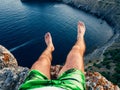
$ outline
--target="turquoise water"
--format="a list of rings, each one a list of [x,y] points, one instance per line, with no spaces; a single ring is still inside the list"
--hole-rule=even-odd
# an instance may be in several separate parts
[[[77,30],[77,23],[79,20],[85,22],[86,28],[87,29],[85,35],[86,47],[87,45],[86,55],[91,52],[95,49],[103,45],[113,36],[113,32],[112,29],[106,22],[96,18],[79,10],[73,8],[67,5],[59,3],[42,2],[31,2],[23,3],[19,0],[1,0],[0,3],[0,44],[4,45],[7,48],[14,54],[18,61],[19,65],[30,67],[33,63],[39,56],[45,48],[46,46],[44,42],[44,35],[46,32],[50,32],[52,34],[53,40],[55,47],[55,51],[53,54],[53,64],[63,64],[69,51],[74,44],[76,40]]]

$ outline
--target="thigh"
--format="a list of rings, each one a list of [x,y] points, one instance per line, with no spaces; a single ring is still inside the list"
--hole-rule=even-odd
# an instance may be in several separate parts
[[[75,68],[82,71],[84,74],[84,66],[83,57],[75,54],[74,56],[70,55],[68,56],[65,64],[61,70],[60,69],[59,75],[64,72],[70,69]]]
[[[59,80],[63,82],[62,83],[61,85],[67,89],[70,90],[86,90],[85,77],[85,76],[82,72],[81,70],[75,69],[73,69],[75,68],[71,69],[63,73],[59,76],[58,77]]]
[[[46,76],[48,76],[46,77],[50,79],[50,72],[51,62],[49,60],[44,58],[40,58],[40,60],[36,61],[31,68],[31,70],[37,70],[42,73]]]

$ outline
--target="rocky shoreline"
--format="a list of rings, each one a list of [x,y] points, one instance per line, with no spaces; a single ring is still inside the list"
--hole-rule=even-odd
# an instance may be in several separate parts
[[[114,34],[109,41],[102,46],[103,47],[98,48],[91,53],[86,56],[85,57],[85,70],[87,71],[91,71],[95,72],[95,71],[99,72],[111,81],[120,86],[120,84],[118,80],[119,74],[116,68],[119,68],[119,65],[120,63],[118,62],[119,58],[118,56],[117,63],[112,59],[111,62],[109,62],[109,55],[108,57],[107,55],[106,57],[104,54],[112,52],[119,51],[120,49],[120,13],[119,15],[120,9],[120,1],[118,0],[57,0],[72,6],[78,9],[85,11],[87,13],[89,13],[98,18],[102,20],[102,21],[106,21],[112,28],[114,32]],[[120,55],[118,52],[116,55],[114,55],[110,56],[111,58],[115,58],[117,54],[119,57]],[[104,64],[106,61],[110,63],[108,63]],[[108,78],[109,77],[111,78]]]
[[[95,16],[101,19],[102,20],[108,21],[106,22],[113,28],[114,34],[112,38],[103,46],[99,48],[98,48],[91,53],[86,56],[85,59],[85,66],[86,66],[85,68],[89,67],[87,66],[92,66],[94,62],[95,63],[101,63],[99,62],[103,61],[103,54],[106,52],[107,48],[112,47],[112,46],[116,41],[117,40],[119,39],[120,31],[120,17],[119,13],[120,7],[120,1],[118,0],[89,0],[91,1],[87,0],[57,0],[60,1],[64,3],[72,6],[77,8],[78,9],[82,10]],[[93,62],[91,63],[88,62]]]
[[[85,68],[86,70],[89,66],[93,66],[94,63],[98,64],[103,61],[104,57],[104,55],[103,55],[109,47],[111,47],[115,42],[115,40],[119,39],[120,34],[118,33],[117,33],[111,38],[113,39],[111,39],[105,44],[101,47],[97,49],[96,49],[91,53],[86,56],[85,57],[85,65],[86,63]],[[117,47],[116,46],[116,48],[117,48]],[[91,62],[93,63],[90,63]]]
[[[0,45],[0,90],[18,90],[19,86],[21,85],[28,74],[28,73],[30,69],[26,67],[24,67],[18,66],[17,60],[15,58],[6,48]],[[85,73],[86,79],[86,84],[87,90],[120,90],[120,88],[116,85],[113,84],[100,74],[101,73],[95,72],[87,72]],[[56,79],[58,75],[58,72],[61,70],[62,66],[58,65],[54,66],[51,66],[51,75],[52,79]]]

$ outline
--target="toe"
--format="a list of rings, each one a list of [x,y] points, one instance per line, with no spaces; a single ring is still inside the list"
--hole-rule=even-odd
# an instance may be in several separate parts
[[[84,24],[81,20],[80,22],[79,20],[78,25],[83,26],[84,26]]]
[[[50,33],[46,33],[45,36],[46,40],[50,35]]]

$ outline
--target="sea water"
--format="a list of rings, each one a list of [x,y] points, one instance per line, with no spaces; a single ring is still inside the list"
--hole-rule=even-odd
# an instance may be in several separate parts
[[[85,40],[87,48],[86,51],[86,55],[91,52],[95,49],[100,47],[106,43],[113,36],[113,32],[111,27],[104,21],[84,12],[61,3],[49,2],[29,2],[23,3],[19,0],[0,0],[0,44],[5,46],[7,48],[14,54],[18,61],[19,65],[24,66],[31,67],[31,65],[35,62],[46,47],[44,40],[44,36],[46,32],[50,32],[53,38],[53,42],[55,47],[55,51],[53,53],[53,59],[52,63],[55,64],[64,64],[67,55],[71,48],[74,44],[76,40],[77,30],[77,23],[79,20],[84,22],[86,26]]]

